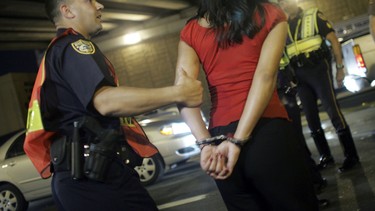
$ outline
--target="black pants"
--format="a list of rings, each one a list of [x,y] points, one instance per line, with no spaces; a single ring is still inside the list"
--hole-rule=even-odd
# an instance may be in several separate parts
[[[327,59],[323,59],[322,61],[313,66],[306,66],[301,68],[295,69],[295,73],[298,81],[298,92],[308,124],[310,129],[313,133],[317,131],[321,128],[321,121],[319,115],[319,111],[318,107],[317,100],[320,99],[324,109],[328,114],[331,120],[333,125],[337,131],[343,130],[347,128],[347,125],[344,117],[340,110],[339,106],[337,102],[333,86],[332,73],[330,63]]]
[[[73,180],[69,171],[56,172],[53,176],[52,183],[52,190],[53,196],[59,211],[82,211],[86,210],[95,211],[102,211],[106,210],[117,211],[131,210],[148,211],[157,210],[156,205],[146,190],[141,184],[138,178],[138,174],[131,168],[116,161],[113,161],[111,165],[105,182],[98,182],[87,179],[78,180],[78,181]]]
[[[302,124],[301,119],[301,112],[299,107],[297,103],[296,96],[293,94],[285,94],[285,90],[280,89],[279,91],[278,89],[278,94],[285,107],[289,117],[292,121],[292,124],[296,132],[301,145],[305,150],[306,148],[306,154],[307,164],[311,173],[313,179],[313,183],[316,184],[321,184],[323,180],[323,178],[312,156],[311,152],[308,147],[303,132]]]
[[[318,202],[313,187],[312,179],[307,167],[303,149],[298,141],[294,130],[290,122],[284,119],[270,119],[262,118],[258,123],[252,134],[252,138],[241,150],[240,156],[232,175],[227,180],[216,180],[217,185],[229,211],[239,210],[264,211],[272,210],[289,211],[302,211],[318,210]],[[234,133],[237,126],[237,121],[227,126],[214,128],[210,131],[213,136],[223,134]]]

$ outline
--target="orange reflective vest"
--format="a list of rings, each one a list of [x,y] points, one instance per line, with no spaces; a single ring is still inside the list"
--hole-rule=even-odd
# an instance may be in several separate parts
[[[72,29],[68,29],[63,34],[58,37],[56,37],[52,40],[47,49],[41,62],[35,82],[29,104],[26,129],[26,136],[24,145],[24,149],[27,155],[30,159],[42,178],[49,178],[51,175],[51,171],[50,167],[51,163],[50,154],[50,144],[56,134],[56,132],[47,131],[44,129],[40,107],[40,92],[45,79],[45,59],[48,49],[59,39],[72,33],[77,33]],[[142,157],[150,157],[158,152],[157,148],[153,145],[150,142],[143,130],[134,117],[124,117],[120,119],[125,139],[135,152]],[[112,65],[108,61],[108,64],[111,70],[112,74],[114,74]],[[117,78],[115,78],[115,79],[117,83]]]

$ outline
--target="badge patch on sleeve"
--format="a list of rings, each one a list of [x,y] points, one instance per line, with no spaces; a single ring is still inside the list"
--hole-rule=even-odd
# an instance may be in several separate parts
[[[81,39],[71,44],[74,50],[81,54],[94,54],[95,52],[95,48],[93,44],[89,41],[83,40]]]
[[[319,18],[323,20],[323,21],[327,21],[327,19],[322,13],[318,13]]]

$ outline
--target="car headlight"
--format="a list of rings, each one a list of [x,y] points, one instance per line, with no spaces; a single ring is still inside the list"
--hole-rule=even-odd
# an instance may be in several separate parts
[[[191,133],[190,128],[184,123],[174,123],[167,125],[163,126],[160,130],[160,133],[163,135],[175,135],[187,133]]]

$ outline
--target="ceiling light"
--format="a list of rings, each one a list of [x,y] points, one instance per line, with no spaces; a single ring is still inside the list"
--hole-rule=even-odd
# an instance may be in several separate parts
[[[124,36],[124,43],[127,45],[135,44],[141,41],[141,37],[139,33],[137,32],[133,33],[127,34]]]

